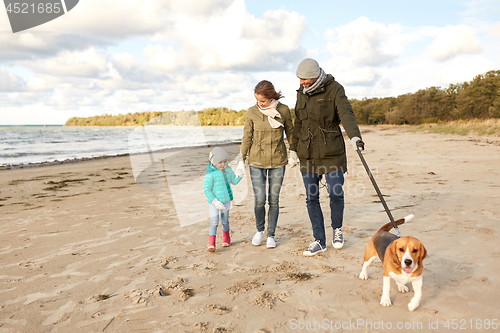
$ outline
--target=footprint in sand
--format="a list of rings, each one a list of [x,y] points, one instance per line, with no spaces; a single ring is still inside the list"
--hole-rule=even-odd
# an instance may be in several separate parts
[[[226,288],[226,292],[231,295],[235,295],[237,294],[246,292],[250,290],[258,287],[262,285],[264,283],[262,283],[257,279],[250,281],[241,281],[234,284],[230,287]]]
[[[225,306],[214,304],[210,305],[207,305],[207,309],[208,309],[218,315],[224,315],[232,311],[232,308],[225,307]]]
[[[254,305],[258,305],[266,308],[271,309],[274,307],[277,296],[275,292],[273,291],[264,291],[255,298],[252,304]]]

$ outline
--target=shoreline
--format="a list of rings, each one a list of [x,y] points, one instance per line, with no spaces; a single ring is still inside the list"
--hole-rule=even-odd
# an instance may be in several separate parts
[[[180,150],[200,148],[206,148],[214,146],[225,146],[235,144],[241,144],[241,140],[235,141],[218,144],[209,144],[197,146],[178,147],[166,148],[157,150],[153,150],[150,152],[133,153],[135,154],[126,153],[114,155],[107,155],[92,157],[85,157],[69,159],[58,161],[59,160],[52,161],[34,162],[26,163],[12,164],[0,165],[0,171],[7,170],[12,170],[43,167],[57,165],[77,163],[90,161],[104,159],[120,157],[142,155],[152,153],[174,152]]]
[[[421,130],[415,125],[389,125],[384,124],[380,125],[361,125],[359,126],[363,133],[368,133],[372,131],[386,131],[390,130],[401,131],[411,133],[420,133],[432,135],[433,134],[445,138],[450,138],[454,136],[472,141],[481,142],[488,144],[500,145],[500,138],[497,136],[473,134],[462,135],[450,133],[434,133],[430,131]],[[13,164],[8,164],[0,165],[0,172],[4,170],[10,170],[34,168],[57,165],[77,163],[95,160],[113,158],[117,157],[130,156],[130,153],[121,153],[123,154],[96,156],[97,157],[85,157],[61,160],[36,162]],[[177,147],[168,148],[150,151],[153,153],[170,152],[178,149],[186,149],[202,147],[208,147],[213,146],[210,144],[199,146]],[[70,127],[90,127],[94,128],[105,127],[121,127],[125,128],[129,126],[67,126]],[[241,140],[238,140],[215,145],[221,145],[241,144]],[[30,127],[43,126],[45,125],[1,125],[6,127],[25,126]],[[222,127],[238,128],[244,126],[200,126],[205,128]],[[133,153],[133,155],[149,154],[148,152]],[[174,126],[177,127],[201,127],[199,126]],[[50,125],[56,127],[65,127],[62,125]],[[344,137],[346,134],[342,127]]]

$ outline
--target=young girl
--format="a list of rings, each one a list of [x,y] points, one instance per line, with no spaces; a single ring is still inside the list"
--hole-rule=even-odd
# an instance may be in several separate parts
[[[208,252],[214,252],[215,250],[217,227],[219,223],[219,211],[220,213],[220,218],[223,230],[223,240],[222,247],[230,246],[229,221],[228,217],[229,215],[230,203],[233,199],[232,191],[230,184],[238,185],[244,174],[244,169],[239,168],[238,177],[228,165],[227,161],[228,155],[221,147],[216,147],[210,152],[206,173],[204,180],[204,191],[209,203],[211,223],[210,221]]]

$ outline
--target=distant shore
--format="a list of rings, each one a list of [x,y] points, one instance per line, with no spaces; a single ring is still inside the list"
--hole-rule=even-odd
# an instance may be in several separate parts
[[[193,127],[212,128],[222,127],[227,128],[242,128],[245,126],[241,125],[237,125],[239,126],[233,125],[191,125],[193,126],[187,125],[145,125],[145,127],[174,127],[191,128]],[[140,127],[144,125],[131,125],[109,126],[81,126],[65,125],[61,125],[62,127],[66,127],[95,128],[101,128],[105,127],[116,128],[129,128]]]

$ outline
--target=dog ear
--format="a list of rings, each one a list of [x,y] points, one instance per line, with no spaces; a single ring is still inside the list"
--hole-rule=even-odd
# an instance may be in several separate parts
[[[421,242],[421,250],[420,248],[421,256],[421,260],[425,259],[427,255],[427,251],[423,244]]]
[[[386,249],[384,257],[384,261],[387,260],[392,263],[394,267],[399,267],[401,266],[401,262],[399,260],[397,253],[398,244],[397,244],[400,239],[397,239],[392,242],[389,245]]]

